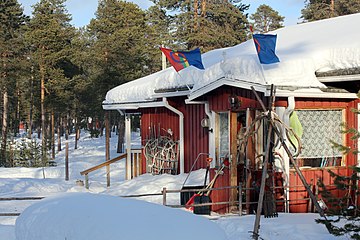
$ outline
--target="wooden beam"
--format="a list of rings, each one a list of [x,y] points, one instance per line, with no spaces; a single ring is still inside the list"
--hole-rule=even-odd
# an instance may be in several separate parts
[[[245,194],[247,203],[246,206],[246,213],[249,214],[250,212],[250,206],[249,202],[251,201],[251,191],[250,191],[252,180],[251,171],[247,171],[250,169],[255,169],[255,160],[256,152],[255,147],[256,143],[255,139],[252,135],[247,141],[246,152],[246,162],[245,164],[247,169],[246,170],[246,181],[245,188],[247,189]],[[246,127],[248,128],[251,124],[254,119],[255,115],[255,110],[251,110],[248,108],[246,112]],[[253,132],[256,129],[252,129]]]
[[[116,162],[122,159],[126,158],[127,154],[128,153],[125,153],[115,158],[108,161],[107,161],[95,166],[81,172],[80,173],[81,175],[85,175],[89,173],[94,171],[111,164]]]
[[[230,112],[230,164],[230,186],[237,186],[238,182],[237,175],[237,113],[235,112]],[[235,203],[237,199],[238,194],[237,193],[237,188],[236,190],[235,188],[230,190],[230,207],[229,212],[236,210],[236,205]]]

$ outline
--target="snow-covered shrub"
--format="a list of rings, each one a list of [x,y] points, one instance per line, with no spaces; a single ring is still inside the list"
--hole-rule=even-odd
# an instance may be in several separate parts
[[[17,167],[36,167],[53,166],[55,162],[48,161],[47,156],[42,156],[42,148],[40,143],[35,139],[31,139],[31,140],[24,138],[20,139],[20,140],[12,142],[11,146],[13,154],[12,159],[12,166]]]

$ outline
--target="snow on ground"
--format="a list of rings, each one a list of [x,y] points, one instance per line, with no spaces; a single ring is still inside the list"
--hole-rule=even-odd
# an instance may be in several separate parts
[[[104,161],[105,157],[105,139],[101,137],[92,139],[88,134],[82,133],[78,149],[74,150],[73,135],[69,141],[69,152],[70,180],[65,182],[64,161],[64,150],[57,154],[56,158],[57,166],[44,169],[46,178],[43,179],[43,168],[0,168],[0,197],[20,197],[41,196],[46,198],[40,201],[0,201],[0,213],[24,212],[26,208],[34,204],[41,204],[58,195],[82,192],[88,192],[105,197],[104,195],[123,196],[132,194],[155,193],[160,193],[163,187],[180,190],[188,174],[154,176],[146,174],[132,180],[124,181],[124,160],[111,166],[111,187],[106,189],[106,174],[104,169],[89,174],[90,184],[90,190],[77,186],[76,181],[84,179],[80,172]],[[296,240],[307,239],[348,239],[344,237],[336,238],[328,233],[324,226],[315,223],[314,219],[318,218],[318,214],[287,214],[283,213],[277,218],[261,218],[260,236],[264,239],[292,239]],[[228,240],[250,239],[255,219],[255,215],[243,216],[230,215],[220,216],[214,213],[210,217],[204,216],[196,216],[196,219],[203,219],[214,223],[224,230]],[[137,199],[159,204],[155,207],[151,205],[141,205],[150,207],[146,211],[151,212],[154,208],[160,215],[154,214],[154,219],[160,228],[155,229],[155,233],[171,236],[175,235],[179,232],[187,232],[186,228],[179,227],[180,231],[168,233],[161,225],[167,223],[167,207],[157,206],[163,203],[160,195],[150,197],[141,197]],[[29,238],[25,238],[21,233],[15,238],[15,227],[16,217],[0,217],[0,240],[33,240]],[[205,170],[199,170],[192,173],[187,181],[186,185],[203,185]],[[128,221],[114,209],[114,211],[108,211],[109,218],[115,218],[114,229],[117,225],[130,227]],[[146,229],[139,226],[148,224],[149,220],[143,221],[142,214],[138,213],[131,217],[137,224],[135,234]],[[77,201],[74,205],[74,210],[66,213],[71,217],[77,218],[76,210],[86,205],[84,201]],[[102,212],[95,209],[88,212],[92,219],[100,219],[104,217]],[[179,204],[179,194],[172,194],[167,197],[168,204]],[[111,158],[118,156],[116,152],[116,136],[111,138]],[[59,226],[60,220],[53,219],[48,221],[46,228],[55,227],[66,228],[63,225]],[[204,239],[204,232],[199,230],[195,233],[183,239]],[[183,221],[192,221],[192,216],[184,215],[176,210]],[[139,141],[139,135],[133,135],[133,141],[136,145]],[[99,227],[90,228],[95,233],[104,230]],[[103,198],[99,198],[94,204],[98,203],[100,208]],[[80,229],[76,228],[75,234],[81,234]],[[120,204],[124,201],[131,201],[117,198]],[[204,227],[210,229],[209,225],[204,222]],[[25,218],[22,217],[22,224],[26,224]],[[56,239],[51,234],[47,239]],[[150,236],[155,234],[150,232],[144,232]],[[79,237],[72,239],[81,240],[85,239]],[[114,200],[110,198],[111,205]],[[88,221],[88,217],[82,221]],[[164,219],[163,223],[158,219]],[[207,239],[215,239],[208,236]],[[97,239],[90,237],[86,239]],[[127,214],[131,214],[130,209]],[[153,239],[149,237],[144,239]]]

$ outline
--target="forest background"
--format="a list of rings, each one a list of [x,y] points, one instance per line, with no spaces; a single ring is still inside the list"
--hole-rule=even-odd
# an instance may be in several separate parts
[[[105,119],[118,131],[120,153],[123,131],[123,120],[120,114],[102,111],[102,102],[107,91],[116,86],[161,70],[161,53],[159,45],[178,50],[189,50],[199,47],[203,53],[214,49],[233,46],[252,38],[248,26],[253,25],[256,33],[264,33],[283,27],[284,17],[278,12],[267,5],[260,5],[254,14],[249,15],[244,12],[251,6],[239,0],[152,0],[154,5],[144,10],[134,3],[115,0],[100,0],[94,17],[87,26],[78,28],[71,25],[71,16],[66,9],[65,0],[41,0],[33,6],[31,17],[25,15],[22,7],[17,0],[0,1],[0,74],[1,106],[0,119],[1,135],[0,166],[11,167],[29,163],[13,156],[11,140],[21,133],[29,139],[34,138],[34,132],[42,143],[22,146],[37,151],[38,162],[32,165],[49,165],[55,157],[55,149],[61,150],[61,135],[67,137],[73,130],[77,133],[83,128],[89,129],[93,136],[102,135]],[[360,12],[360,0],[306,0],[302,11],[301,22],[311,21]],[[26,160],[26,156],[21,157]]]

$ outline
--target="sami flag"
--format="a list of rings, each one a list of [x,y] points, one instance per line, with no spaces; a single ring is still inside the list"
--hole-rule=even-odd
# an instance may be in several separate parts
[[[202,62],[200,49],[198,48],[195,49],[191,51],[174,51],[170,49],[160,47],[160,50],[164,53],[166,57],[177,72],[191,65],[200,69],[204,69]]]
[[[258,55],[261,64],[270,64],[278,62],[280,62],[279,58],[276,56],[275,52],[277,35],[266,34],[255,34],[254,33],[253,38]]]

